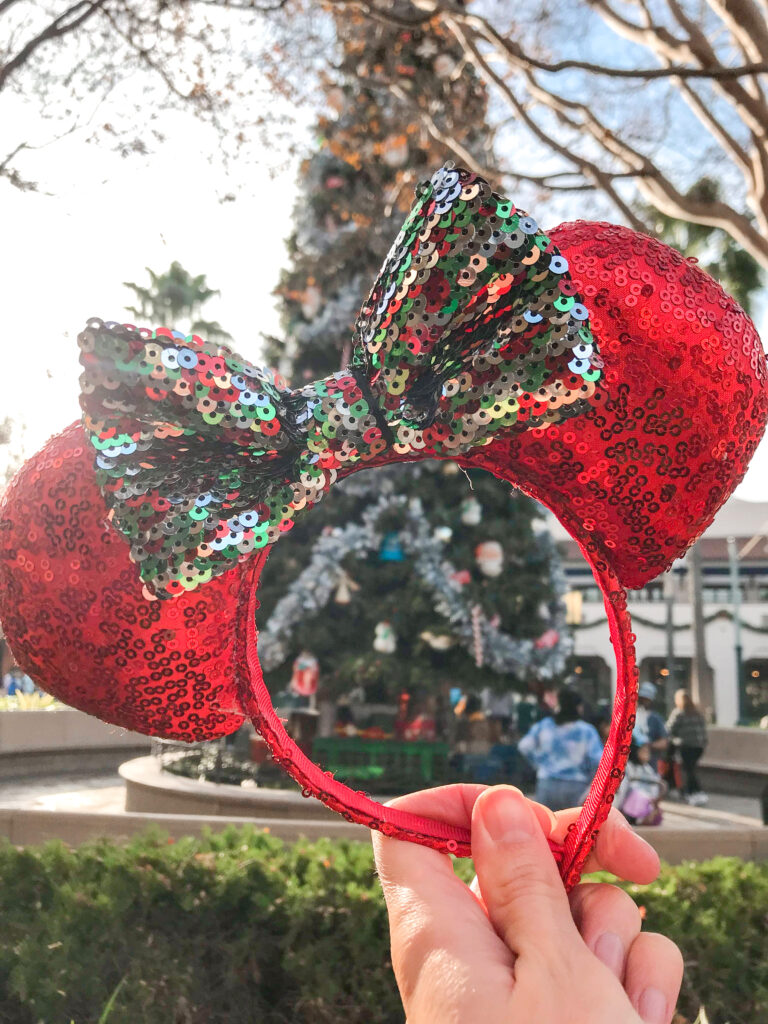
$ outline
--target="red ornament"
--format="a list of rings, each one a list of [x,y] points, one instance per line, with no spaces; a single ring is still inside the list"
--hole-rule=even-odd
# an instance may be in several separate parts
[[[316,657],[310,653],[305,651],[296,658],[293,664],[290,685],[291,690],[297,695],[309,697],[317,693],[319,678],[319,663]]]
[[[470,570],[464,569],[462,570],[458,570],[450,575],[451,580],[461,586],[468,585],[471,581],[471,575]]]
[[[560,638],[559,632],[551,627],[541,635],[538,639],[534,641],[534,647],[537,649],[550,649],[556,646]]]

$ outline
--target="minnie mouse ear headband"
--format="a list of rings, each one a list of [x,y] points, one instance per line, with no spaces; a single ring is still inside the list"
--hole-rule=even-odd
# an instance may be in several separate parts
[[[578,542],[604,594],[618,671],[612,727],[601,764],[576,826],[562,847],[552,847],[567,886],[575,884],[623,774],[633,729],[638,679],[624,586],[639,587],[666,569],[702,533],[743,475],[768,419],[768,377],[763,349],[752,322],[732,299],[695,265],[653,239],[611,224],[582,222],[562,225],[549,234],[477,175],[447,166],[417,188],[416,201],[357,320],[353,363],[330,377],[295,391],[223,347],[164,329],[150,331],[91,319],[80,337],[83,425],[72,425],[23,467],[6,492],[0,511],[0,618],[19,664],[48,692],[105,720],[153,735],[196,741],[229,733],[250,716],[276,757],[303,788],[349,818],[391,835],[462,855],[470,853],[470,835],[454,826],[384,807],[326,775],[297,749],[275,715],[258,662],[255,620],[258,581],[267,549],[340,478],[360,468],[436,457],[486,469],[548,506]]]

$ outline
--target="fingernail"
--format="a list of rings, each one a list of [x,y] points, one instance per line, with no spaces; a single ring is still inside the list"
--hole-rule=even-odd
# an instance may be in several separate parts
[[[521,793],[512,789],[500,789],[492,792],[481,801],[481,820],[491,839],[495,841],[514,841],[533,836],[537,824],[534,816]]]
[[[640,997],[638,1008],[641,1017],[645,1024],[668,1024],[668,1014],[667,999],[661,991],[653,987],[644,990]]]
[[[617,933],[609,932],[604,932],[598,938],[593,947],[593,951],[597,958],[619,978],[623,978],[625,962],[625,950],[624,945]]]

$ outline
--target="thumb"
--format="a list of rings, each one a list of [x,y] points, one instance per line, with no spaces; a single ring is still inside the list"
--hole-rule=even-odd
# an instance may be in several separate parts
[[[551,953],[553,945],[559,949],[577,934],[566,893],[541,825],[530,804],[519,790],[513,787],[499,786],[485,791],[475,802],[472,817],[472,854],[483,899],[491,922],[508,947],[518,955],[530,949]]]

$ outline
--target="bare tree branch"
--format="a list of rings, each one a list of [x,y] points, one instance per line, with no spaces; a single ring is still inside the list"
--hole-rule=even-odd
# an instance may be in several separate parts
[[[747,152],[724,127],[722,121],[705,102],[701,96],[687,83],[683,82],[680,86],[681,94],[685,99],[689,106],[713,137],[730,156],[745,176],[752,173],[752,162]]]
[[[465,34],[462,27],[449,16],[445,22],[468,53],[479,74],[489,84],[495,85],[515,109],[532,134],[567,161],[575,165],[585,178],[606,193],[629,222],[638,230],[642,230],[645,226],[615,188],[612,175],[587,158],[576,153],[548,135],[533,118],[505,81],[492,67],[481,53],[475,42]]]
[[[732,81],[728,82],[713,79],[713,85],[720,94],[728,98],[741,109],[742,116],[756,137],[765,139],[768,126],[768,107],[760,94],[747,89],[744,83]],[[703,65],[718,61],[716,53],[699,24],[688,16],[677,0],[667,0],[670,9],[680,25],[687,31],[690,45],[698,62]]]
[[[531,183],[552,191],[574,192],[579,191],[593,191],[597,186],[582,181],[571,184],[558,183],[560,178],[573,177],[577,172],[564,171],[542,176],[531,175],[503,168],[488,166],[477,161],[471,152],[453,136],[443,131],[425,109],[412,103],[412,98],[396,84],[391,84],[389,89],[402,103],[407,104],[433,137],[437,141],[450,151],[461,165],[487,179],[494,180],[512,179]]]
[[[42,45],[51,40],[71,33],[104,7],[107,0],[80,0],[48,24],[45,29],[26,43],[18,53],[0,68],[0,89],[2,89],[10,75],[18,68],[22,67]]]
[[[13,185],[21,191],[37,191],[37,184],[21,177],[18,171],[12,167],[12,162],[19,152],[25,149],[29,148],[26,143],[22,142],[17,145],[0,163],[0,177],[4,177]]]
[[[740,47],[750,61],[761,61],[768,60],[768,23],[765,16],[751,0],[707,0],[710,7],[718,15]]]
[[[182,100],[200,100],[204,97],[202,93],[195,94],[194,90],[189,93],[185,93],[180,90],[166,70],[153,60],[150,50],[140,44],[137,39],[122,30],[116,21],[109,12],[105,11],[105,15],[113,30],[139,58],[150,71],[159,76],[171,94]]]
[[[264,14],[274,13],[285,8],[290,0],[276,0],[272,3],[261,4],[254,0],[219,0],[192,0],[193,3],[228,9],[247,11]]]
[[[481,16],[446,7],[436,2],[430,4],[429,13],[418,19],[405,19],[363,0],[329,0],[335,6],[353,6],[375,19],[406,28],[414,28],[437,15],[449,15],[457,21],[473,28],[495,45],[520,67],[554,74],[569,70],[582,70],[594,75],[618,78],[650,80],[672,78],[689,79],[730,79],[747,78],[768,73],[768,57],[732,67],[723,66],[718,61],[707,67],[687,67],[683,66],[634,68],[622,68],[571,59],[552,62],[539,59],[524,53],[517,44],[501,35]]]

